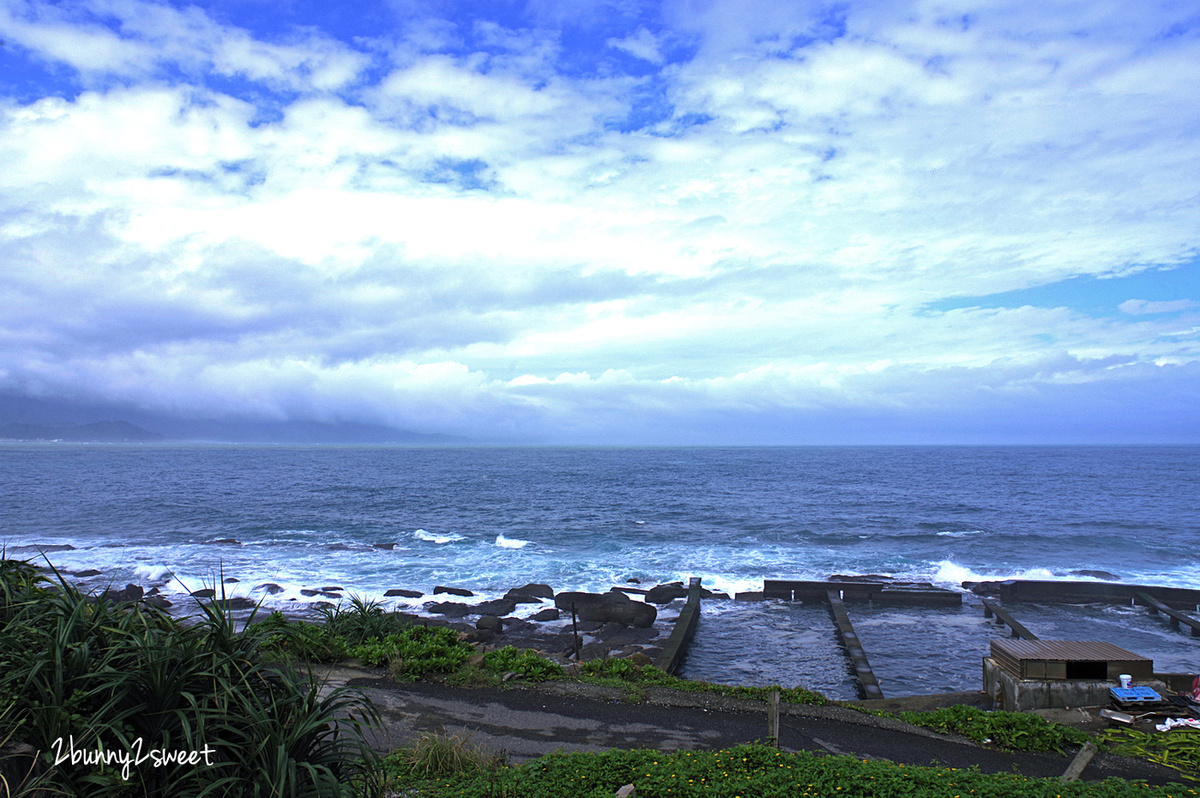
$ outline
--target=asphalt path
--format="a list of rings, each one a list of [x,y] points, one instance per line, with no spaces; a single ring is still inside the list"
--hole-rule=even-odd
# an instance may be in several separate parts
[[[427,732],[467,735],[475,744],[519,762],[553,751],[604,751],[614,748],[646,748],[658,750],[719,749],[766,738],[766,712],[763,704],[710,695],[651,688],[645,701],[632,702],[623,690],[571,683],[471,689],[424,683],[403,684],[352,670],[331,681],[361,689],[380,712],[383,723],[373,742],[381,750],[391,750]],[[1072,761],[1068,756],[1003,751],[838,706],[782,706],[779,747],[786,750],[882,759],[905,764],[966,768],[975,767],[984,772],[1018,772],[1029,777],[1059,777]],[[1083,781],[1116,777],[1158,784],[1182,781],[1177,772],[1137,760],[1098,754],[1083,771]]]

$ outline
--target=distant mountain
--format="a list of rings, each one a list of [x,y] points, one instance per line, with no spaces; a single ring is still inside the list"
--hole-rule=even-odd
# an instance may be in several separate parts
[[[0,439],[9,440],[34,441],[107,442],[144,442],[159,441],[165,437],[160,434],[149,431],[125,421],[102,421],[80,425],[46,425],[26,423],[11,423],[0,426]]]
[[[21,440],[105,441],[113,442],[167,440],[185,441],[290,444],[347,444],[464,445],[472,443],[470,439],[442,434],[418,433],[381,425],[352,422],[324,422],[297,420],[269,421],[250,419],[212,419],[173,416],[114,404],[92,404],[0,393],[0,439]]]

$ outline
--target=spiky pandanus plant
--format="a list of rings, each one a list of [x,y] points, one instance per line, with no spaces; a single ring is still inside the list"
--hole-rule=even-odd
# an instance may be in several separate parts
[[[202,602],[199,620],[187,625],[144,603],[118,603],[81,593],[61,577],[51,585],[30,564],[6,559],[0,565],[0,736],[41,752],[36,770],[45,786],[71,794],[95,796],[341,796],[352,792],[354,783],[367,793],[377,781],[378,761],[362,733],[379,718],[361,694],[341,687],[322,696],[316,683],[288,666],[264,661],[258,650],[270,630],[262,624],[237,624],[224,601]],[[77,751],[105,751],[149,755],[150,751],[207,751],[203,762],[177,762],[156,768],[152,759],[136,767],[54,760],[71,743]]]

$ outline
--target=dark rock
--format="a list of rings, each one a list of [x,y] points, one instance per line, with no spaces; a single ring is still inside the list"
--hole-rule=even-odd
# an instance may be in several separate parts
[[[556,607],[569,610],[573,602],[579,619],[586,621],[598,621],[603,623],[614,621],[625,625],[643,628],[651,626],[657,617],[657,609],[649,604],[633,600],[623,593],[615,591],[603,594],[571,593],[560,593],[555,599]]]
[[[1123,578],[1118,575],[1102,570],[1081,569],[1069,571],[1069,575],[1081,576],[1112,581],[1119,581]]]
[[[440,614],[449,617],[462,617],[470,614],[471,608],[467,605],[456,602],[428,602],[423,606],[427,611],[436,614]]]
[[[626,580],[627,585],[628,584],[641,584],[641,580],[637,578],[630,578]]]
[[[301,595],[308,597],[322,596],[326,598],[341,599],[342,597],[339,593],[322,588],[317,590],[311,589],[301,589],[300,591]]]
[[[714,592],[708,597],[713,599],[722,600],[731,600],[731,597],[727,593],[723,592]]]
[[[633,664],[638,667],[644,667],[652,664],[653,660],[643,652],[639,651],[628,656],[627,659]]]
[[[242,545],[240,541],[232,538],[219,538],[204,542],[207,544],[219,544]]]
[[[101,571],[94,569],[87,569],[75,572],[67,571],[63,572],[79,578],[85,578],[97,576],[102,574]]]
[[[893,581],[893,577],[885,575],[874,574],[858,575],[835,574],[830,576],[827,581],[836,582],[888,582]]]
[[[577,630],[581,633],[585,633],[590,634],[600,629],[605,624],[600,621],[580,621],[576,623]]]
[[[615,632],[600,638],[609,644],[640,644],[648,642],[658,637],[658,631],[652,628],[636,628],[622,627]]]
[[[469,631],[464,631],[459,633],[459,639],[464,642],[473,643],[486,643],[492,640],[496,634],[493,631],[485,629],[473,629]]]
[[[319,589],[322,591],[330,592],[337,591],[345,591],[344,587],[338,586],[326,586]]]
[[[228,577],[223,580],[225,584],[234,583],[238,583],[241,581],[237,578],[233,577]]]
[[[501,616],[510,614],[515,610],[517,605],[514,601],[506,599],[498,599],[473,605],[470,609],[472,614],[491,615]]]
[[[509,637],[527,632],[536,629],[537,625],[522,619],[516,618],[504,618],[503,621],[505,634]]]
[[[213,598],[216,594],[215,589],[205,588],[193,592],[189,595],[196,598]]]
[[[597,642],[582,646],[579,653],[579,657],[580,661],[589,661],[599,659],[607,658],[611,647],[607,644],[602,642]]]
[[[160,595],[155,595],[144,597],[145,603],[160,609],[167,609],[173,606],[173,602]]]
[[[579,607],[585,604],[601,603],[604,594],[566,591],[558,594],[554,597],[555,606],[560,609],[566,611],[570,611],[572,603]]]
[[[232,597],[219,602],[223,607],[232,610],[244,610],[251,609],[257,606],[256,602],[243,597]]]
[[[284,592],[284,589],[279,585],[272,583],[265,583],[254,588],[254,590],[265,590],[268,595],[275,595]]]
[[[439,585],[434,587],[433,594],[435,595],[444,593],[464,597],[470,597],[475,595],[472,591],[465,589],[452,587],[442,586]]]
[[[394,550],[396,543],[377,543],[373,544],[373,548],[377,549],[390,551]]]
[[[560,616],[560,611],[555,608],[546,608],[530,616],[530,620],[535,621],[542,622],[559,620]]]
[[[476,629],[490,631],[495,633],[502,631],[504,627],[504,623],[501,618],[494,615],[484,615],[475,623]]]
[[[542,603],[543,599],[523,593],[517,592],[510,590],[505,594],[504,599],[520,604]]]
[[[159,595],[161,590],[156,586],[145,592],[144,596],[147,597]]]
[[[384,597],[397,597],[416,598],[423,597],[423,592],[404,589],[390,589],[384,593]]]
[[[683,598],[687,596],[689,590],[681,585],[667,584],[665,585],[658,585],[652,588],[646,593],[645,598],[646,602],[657,604],[666,604],[678,598]]]
[[[528,583],[522,587],[510,589],[509,593],[523,595],[538,598],[553,599],[555,594],[554,591],[549,585],[540,583]]]
[[[125,588],[121,590],[113,590],[109,589],[102,592],[101,597],[111,602],[133,602],[142,599],[144,595],[144,591],[142,587],[134,584],[127,584]]]
[[[624,624],[611,621],[605,623],[592,634],[597,640],[607,640],[617,633],[627,628]]]

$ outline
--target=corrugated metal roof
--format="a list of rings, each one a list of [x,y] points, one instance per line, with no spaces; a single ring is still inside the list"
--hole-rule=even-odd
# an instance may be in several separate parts
[[[1000,649],[1019,660],[1074,661],[1152,661],[1151,659],[1134,653],[1110,643],[1101,641],[1081,641],[1002,639],[992,639],[991,645]]]

